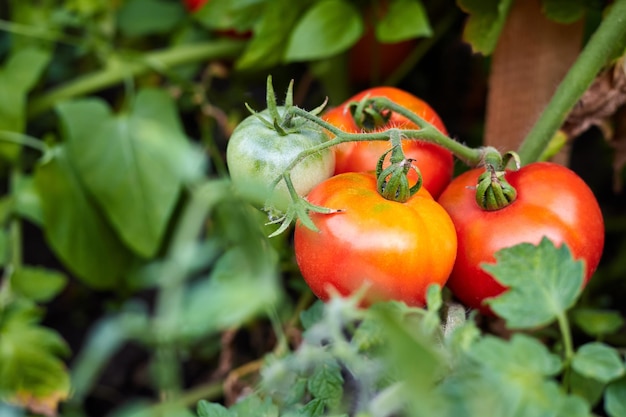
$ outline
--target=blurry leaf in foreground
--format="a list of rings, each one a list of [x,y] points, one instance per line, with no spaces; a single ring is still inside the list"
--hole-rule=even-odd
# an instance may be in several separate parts
[[[508,341],[491,336],[486,336],[473,344],[454,372],[445,379],[441,387],[453,409],[452,415],[496,415],[500,417],[529,416],[542,416],[546,415],[563,417],[588,416],[588,406],[582,398],[565,395],[551,377],[557,375],[561,369],[560,357],[549,352],[543,344],[530,336],[516,334]]]
[[[496,264],[483,264],[483,268],[498,281],[509,289],[499,296],[486,301],[497,315],[505,319],[508,327],[512,329],[531,328],[549,324],[574,305],[581,291],[584,275],[583,261],[575,261],[566,245],[557,248],[549,239],[543,238],[537,246],[525,242],[499,251],[495,254]]]
[[[625,371],[623,362],[617,350],[605,344],[597,342],[592,342],[581,346],[576,352],[572,362],[572,367],[578,372],[583,375],[606,383],[623,375]]]
[[[123,3],[118,15],[119,28],[126,36],[131,37],[147,36],[153,34],[160,34],[169,33],[174,30],[184,16],[185,10],[174,2],[169,2],[165,0],[130,0]]]
[[[56,410],[59,402],[67,398],[70,387],[69,377],[64,363],[60,358],[68,354],[69,350],[62,338],[55,332],[38,324],[39,314],[33,306],[25,303],[13,303],[3,311],[0,322],[0,400],[19,405],[36,413],[52,416],[56,414]]]
[[[586,4],[592,3],[585,0],[542,0],[542,11],[549,19],[559,23],[567,24],[575,22],[584,16],[586,11]]]

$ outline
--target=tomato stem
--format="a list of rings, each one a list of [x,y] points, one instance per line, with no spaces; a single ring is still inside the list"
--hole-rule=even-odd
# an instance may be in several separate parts
[[[590,39],[577,59],[561,82],[552,98],[531,130],[525,138],[518,149],[522,163],[527,164],[539,160],[542,154],[575,105],[586,90],[590,87],[596,76],[601,69],[617,51],[617,48],[623,48],[626,41],[626,0],[616,0],[609,8],[608,12],[600,25]]]
[[[567,315],[563,312],[557,315],[557,320],[562,337],[564,350],[563,365],[564,370],[563,377],[563,386],[567,393],[569,390],[571,367],[571,363],[575,353],[574,351],[571,331]]]

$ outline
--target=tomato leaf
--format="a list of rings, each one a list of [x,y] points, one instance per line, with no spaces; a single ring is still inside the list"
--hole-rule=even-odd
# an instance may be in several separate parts
[[[13,192],[15,199],[14,209],[17,214],[37,225],[41,225],[43,222],[43,218],[41,202],[37,193],[32,176],[23,175],[16,183]]]
[[[197,406],[197,411],[198,417],[232,417],[233,415],[229,410],[222,405],[217,403],[211,403],[205,400],[200,400]]]
[[[624,375],[625,371],[623,363],[617,350],[605,344],[598,342],[592,342],[581,346],[575,354],[572,363],[572,367],[582,375],[595,379],[601,382],[607,383]]]
[[[582,261],[575,261],[566,245],[556,248],[549,239],[544,238],[537,246],[525,243],[501,250],[495,254],[496,264],[484,264],[483,268],[509,289],[501,295],[486,301],[496,313],[507,321],[507,327],[514,329],[529,328],[546,325],[574,305],[581,291],[584,275],[584,267]]]
[[[588,416],[589,407],[582,398],[565,395],[551,377],[555,376],[561,371],[561,360],[557,355],[553,354],[540,342],[532,337],[516,333],[509,341],[492,336],[487,336],[475,342],[461,359],[461,363],[454,373],[443,381],[442,389],[454,411],[449,415],[497,415],[501,417],[554,415],[562,417],[571,416]]]
[[[271,402],[271,398],[265,398],[263,400],[256,395],[249,395],[231,407],[231,414],[238,417],[279,417],[279,412],[278,407]]]
[[[364,30],[363,20],[355,6],[344,0],[322,0],[312,6],[298,22],[290,36],[285,54],[285,62],[314,60],[327,58],[345,51],[359,39]]]
[[[40,320],[40,313],[31,303],[13,303],[5,308],[0,319],[0,384],[0,400],[7,401],[30,409],[38,413],[49,415],[56,413],[57,404],[68,396],[70,383],[68,374],[61,358],[68,355],[69,351],[68,347],[61,337],[55,332],[38,324]]]
[[[343,395],[343,386],[344,380],[341,374],[341,368],[335,360],[328,360],[316,366],[315,370],[308,380],[307,387],[310,393],[317,399],[323,401],[331,407],[338,405]]]
[[[582,18],[586,11],[586,6],[587,0],[542,0],[542,10],[545,16],[556,22],[565,24],[572,23]]]
[[[617,332],[624,324],[624,319],[618,311],[613,311],[590,309],[581,309],[583,308],[572,311],[572,316],[574,323],[587,334],[595,337],[599,337]]]
[[[594,407],[600,400],[605,390],[606,384],[595,379],[584,376],[572,369],[569,376],[569,384],[571,393],[585,399],[587,403]]]
[[[604,399],[604,408],[610,417],[622,417],[626,416],[626,378],[622,378],[609,384],[605,392]]]
[[[132,37],[137,37],[155,34],[162,34],[170,32],[176,27],[185,15],[185,10],[179,3],[162,0],[130,0],[124,2],[118,13],[118,21],[120,30],[125,36]]]
[[[428,37],[432,35],[432,29],[430,25],[426,11],[421,1],[417,0],[391,0],[386,14],[375,25],[376,37],[381,43],[394,43],[414,38],[423,37]],[[412,23],[407,24],[408,20]]]
[[[35,186],[41,200],[43,216],[43,228],[47,241],[59,257],[70,270],[85,282],[96,288],[111,288],[117,285],[122,274],[130,263],[131,255],[122,244],[88,195],[68,157],[64,146],[59,146],[52,149],[45,159],[37,166],[34,176]]]
[[[472,45],[473,51],[486,55],[490,55],[495,48],[502,29],[504,25],[512,4],[513,0],[457,0],[457,3],[461,9],[469,15],[463,34],[464,40]]]
[[[54,298],[57,294],[63,290],[67,283],[67,278],[62,272],[36,267],[23,266],[16,270],[11,277],[11,287],[14,292],[33,301],[40,302],[46,302]]]
[[[263,15],[263,10],[268,0],[212,0],[204,4],[204,5],[194,16],[200,23],[209,29],[218,29],[225,30],[232,29],[242,32],[252,29],[254,25]]]
[[[71,157],[81,180],[102,208],[124,242],[139,255],[147,258],[153,256],[159,248],[171,215],[180,193],[182,184],[200,175],[203,162],[201,153],[194,151],[183,132],[174,104],[165,91],[143,90],[137,95],[130,114],[112,115],[104,102],[95,99],[79,100],[59,105],[58,112],[64,123]]]
[[[50,59],[50,53],[42,49],[31,47],[17,50],[12,53],[0,69],[0,103],[0,131],[5,131],[22,133],[25,129],[26,117],[26,103],[27,93],[32,89],[46,67]],[[12,160],[19,154],[20,145],[2,142],[0,146],[0,156]]]
[[[307,5],[306,2],[296,2],[289,0],[272,0],[265,3],[262,15],[260,19],[253,29],[253,38],[249,41],[247,46],[241,57],[236,61],[236,68],[240,70],[254,70],[256,71],[279,64],[283,61],[284,54],[287,42],[291,32],[301,14]]]

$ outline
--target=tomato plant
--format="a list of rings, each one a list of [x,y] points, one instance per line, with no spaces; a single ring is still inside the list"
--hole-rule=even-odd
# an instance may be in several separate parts
[[[445,126],[437,114],[426,102],[411,94],[395,87],[378,87],[365,90],[357,94],[339,106],[326,112],[323,117],[326,121],[347,132],[359,132],[365,130],[381,131],[393,127],[411,129],[419,128],[400,114],[392,113],[387,120],[359,126],[352,112],[353,108],[350,103],[357,102],[365,97],[385,97],[407,108],[434,126],[443,133],[447,133]],[[424,186],[436,199],[450,181],[453,171],[453,157],[451,152],[438,145],[418,140],[402,140],[402,148],[407,158],[414,159],[422,175]],[[383,153],[389,149],[389,143],[375,142],[360,143],[354,142],[340,144],[335,149],[336,160],[335,169],[335,174],[346,172],[361,172],[374,170],[378,160]],[[415,181],[417,175],[413,171],[408,179]]]
[[[271,185],[301,152],[328,140],[326,133],[318,125],[301,118],[291,118],[285,131],[279,131],[270,121],[274,116],[269,109],[257,114],[249,116],[241,122],[233,132],[228,143],[226,154],[228,166],[233,183],[250,195],[259,204],[263,204],[270,195],[276,208],[285,209],[290,197],[284,181],[279,182],[272,196]],[[332,175],[334,167],[334,153],[328,149],[310,156],[296,166],[290,174],[296,191],[300,195],[306,195],[314,186]],[[285,107],[277,107],[278,116],[284,115]]]
[[[294,242],[296,259],[305,280],[317,296],[325,300],[329,298],[333,288],[340,294],[347,295],[356,291],[364,285],[369,285],[367,301],[394,299],[404,301],[410,305],[423,305],[427,287],[433,283],[444,286],[453,265],[456,251],[456,238],[453,225],[443,208],[433,200],[430,194],[423,188],[404,203],[387,200],[378,193],[376,177],[369,173],[343,173],[321,183],[311,191],[307,198],[311,203],[342,211],[332,214],[312,214],[312,218],[319,231],[313,231],[298,223],[295,231]]]
[[[525,242],[537,244],[546,236],[557,245],[566,244],[575,258],[585,261],[585,283],[590,279],[600,260],[604,242],[604,230],[603,217],[594,195],[585,182],[572,171],[560,165],[545,162],[529,164],[516,171],[507,171],[505,178],[517,191],[517,198],[510,205],[498,210],[488,211],[480,208],[475,199],[477,181],[484,169],[471,170],[454,179],[438,200],[450,215],[455,225],[458,238],[458,253],[454,268],[447,285],[459,300],[468,306],[490,312],[483,303],[485,299],[499,295],[506,289],[480,267],[485,263],[495,262],[494,253],[501,249]]]

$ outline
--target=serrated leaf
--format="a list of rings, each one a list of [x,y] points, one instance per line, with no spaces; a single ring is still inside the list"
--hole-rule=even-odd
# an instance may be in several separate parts
[[[343,395],[343,384],[344,380],[341,374],[341,368],[336,361],[326,361],[317,365],[312,375],[309,377],[307,386],[310,393],[316,398],[323,401],[332,407],[338,404]]]
[[[211,403],[205,400],[198,401],[197,410],[198,417],[231,417],[232,415],[229,410],[222,405],[217,403]]]
[[[423,37],[428,37],[432,35],[432,31],[426,11],[421,1],[417,0],[390,0],[387,11],[382,18],[376,23],[375,28],[376,38],[383,43],[394,43],[414,38]]]
[[[513,0],[457,0],[457,3],[462,10],[469,14],[463,33],[463,37],[466,42],[470,43],[474,51],[486,55],[490,55],[496,47],[498,39],[508,16]]]
[[[159,249],[171,215],[178,199],[182,184],[202,171],[202,156],[191,147],[183,132],[172,100],[164,91],[152,90],[142,90],[137,96],[131,113],[112,116],[106,104],[96,99],[77,100],[59,105],[58,112],[64,123],[71,158],[82,181],[104,211],[122,240],[139,255],[148,258],[153,256]]]
[[[604,406],[605,410],[610,417],[626,417],[626,378],[622,378],[609,384],[605,392],[604,399]]]
[[[185,9],[174,2],[170,2],[163,0],[130,0],[124,2],[118,13],[118,21],[121,32],[128,37],[137,37],[171,32],[180,22],[185,15]]]
[[[364,24],[359,12],[352,4],[344,0],[322,0],[312,6],[298,22],[289,39],[285,55],[285,62],[316,60],[330,57],[345,51],[360,38],[364,30]]]
[[[624,324],[624,320],[620,313],[615,311],[588,309],[577,309],[572,312],[573,322],[587,334],[592,336],[599,337],[614,333],[620,329]]]
[[[315,398],[303,406],[298,412],[297,417],[319,417],[323,416],[326,408],[323,400]]]
[[[21,296],[37,302],[47,302],[56,296],[59,292],[63,290],[67,282],[67,277],[62,273],[58,271],[35,267],[22,266],[13,273],[11,279],[11,286],[12,290]]]
[[[69,269],[85,282],[97,288],[111,288],[118,285],[122,272],[126,270],[132,258],[88,196],[67,156],[65,147],[59,146],[52,149],[46,159],[37,166],[34,175],[35,186],[41,200],[43,216],[43,228],[46,239],[54,251]]]
[[[585,376],[596,379],[601,382],[607,383],[623,375],[625,371],[621,358],[617,350],[605,344],[598,342],[592,342],[581,346],[576,352],[572,362],[572,366],[576,371]]]
[[[509,342],[492,336],[487,336],[475,343],[469,351],[469,356],[484,366],[517,379],[531,382],[536,379],[556,375],[561,369],[562,364],[560,359],[557,355],[550,353],[546,347],[536,339],[522,334],[514,334]]]
[[[58,403],[68,396],[70,384],[69,379],[65,365],[61,358],[69,353],[69,349],[61,337],[55,332],[38,324],[39,315],[33,307],[26,304],[13,304],[4,310],[0,322],[0,395],[0,399],[32,409],[40,413],[55,414]]]
[[[566,245],[556,248],[549,239],[545,238],[536,246],[528,243],[524,243],[498,251],[495,255],[496,264],[482,264],[483,268],[509,289],[501,295],[486,301],[497,315],[505,319],[509,328],[514,329],[531,328],[546,325],[574,305],[581,291],[584,277],[584,267],[582,261],[575,261]]]
[[[582,18],[586,11],[586,0],[542,0],[542,11],[546,17],[555,22],[565,24],[572,23]]]
[[[253,35],[241,57],[236,61],[236,68],[240,70],[257,70],[268,68],[282,63],[287,42],[291,32],[302,12],[308,4],[305,2],[295,2],[291,0],[272,0],[266,2],[262,12],[262,16],[254,28]]]
[[[316,300],[308,309],[301,312],[300,315],[300,320],[302,325],[305,330],[311,328],[314,324],[318,322],[322,319],[324,310],[324,303],[320,300]]]

